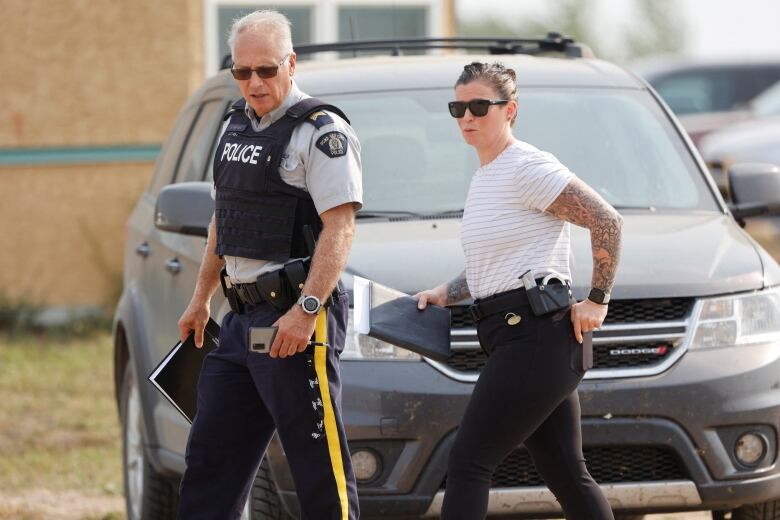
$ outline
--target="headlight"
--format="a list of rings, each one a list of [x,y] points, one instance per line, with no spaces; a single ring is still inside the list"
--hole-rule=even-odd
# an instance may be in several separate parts
[[[749,294],[703,300],[695,320],[696,328],[690,348],[713,348],[774,341],[780,341],[780,293],[777,288]]]
[[[402,349],[391,344],[356,332],[354,328],[353,310],[349,309],[349,321],[346,333],[346,338],[345,347],[340,359],[355,360],[353,359],[374,360],[419,361],[423,358],[419,355],[406,349]]]

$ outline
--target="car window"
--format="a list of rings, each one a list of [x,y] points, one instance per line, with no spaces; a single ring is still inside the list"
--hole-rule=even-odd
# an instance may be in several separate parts
[[[226,106],[219,124],[216,129],[206,165],[206,171],[205,180],[209,182],[213,182],[213,167],[216,150],[225,127],[227,123],[224,119],[225,114],[232,102],[229,102]]]
[[[178,161],[181,155],[183,145],[188,137],[192,127],[192,123],[198,111],[196,106],[186,106],[179,115],[174,125],[173,129],[166,140],[157,159],[155,166],[155,173],[148,188],[148,192],[155,195],[165,186],[172,182]]]
[[[681,138],[653,98],[643,91],[623,91],[530,89],[520,92],[518,118],[515,131],[517,137],[555,155],[562,163],[596,190],[611,204],[617,207],[718,210],[714,198]]]
[[[176,182],[193,181],[203,181],[206,175],[209,153],[213,146],[217,129],[221,126],[222,116],[227,106],[227,102],[222,99],[212,99],[201,105],[196,122],[188,139],[176,177]]]
[[[525,89],[520,92],[518,119],[514,131],[518,138],[553,154],[615,206],[717,210],[716,201],[683,141],[655,100],[645,91],[582,89]],[[424,213],[455,210],[463,207],[471,178],[478,165],[475,151],[463,142],[457,124],[447,112],[446,101],[453,97],[452,89],[367,93],[325,97],[331,102],[343,109],[350,118],[362,145],[364,207],[366,211],[407,211]]]

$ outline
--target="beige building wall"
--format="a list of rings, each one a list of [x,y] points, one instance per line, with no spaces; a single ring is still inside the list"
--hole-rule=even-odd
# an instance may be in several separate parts
[[[0,0],[0,66],[0,89],[4,104],[0,118],[0,147],[23,147],[134,144],[158,144],[162,141],[183,101],[203,78],[203,41],[202,2],[197,0]]]
[[[0,154],[29,149],[51,159],[33,165],[0,160],[1,223],[0,245],[6,253],[0,273],[0,296],[41,304],[66,307],[110,305],[121,282],[125,222],[137,198],[147,184],[153,168],[151,159],[139,164],[121,154],[123,146],[161,145],[185,99],[203,80],[203,1],[195,0],[0,0],[0,93],[3,105],[0,111]],[[57,150],[85,147],[89,150],[120,150],[114,162],[73,164]]]
[[[0,234],[0,247],[5,252],[0,277],[0,286],[7,297],[15,301],[64,307],[85,306],[112,306],[121,288],[124,248],[125,222],[139,195],[148,183],[153,164],[129,163],[39,167],[16,167],[0,169],[0,189],[4,193],[3,202],[0,206],[0,222],[4,222],[4,232]]]

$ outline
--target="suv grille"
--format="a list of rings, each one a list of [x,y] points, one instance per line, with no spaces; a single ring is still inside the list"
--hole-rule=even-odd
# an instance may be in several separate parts
[[[664,362],[679,348],[686,329],[682,322],[688,318],[695,302],[694,298],[673,298],[669,299],[634,300],[617,300],[611,303],[604,330],[596,333],[594,340],[594,369],[650,369]],[[453,306],[452,311],[453,346],[452,355],[446,364],[448,368],[466,376],[477,376],[488,360],[478,345],[474,323],[465,306]],[[609,330],[609,326],[621,326],[617,329]],[[603,373],[603,377],[609,377],[609,373]]]
[[[656,482],[673,480],[690,479],[690,476],[676,453],[667,447],[655,446],[621,446],[619,447],[587,447],[583,450],[589,472],[599,484],[634,482]],[[513,451],[499,466],[492,477],[491,488],[544,486],[545,483],[537,471],[529,454],[523,447]]]
[[[637,323],[649,323],[665,321],[679,321],[685,319],[689,314],[694,303],[694,298],[674,298],[670,299],[630,300],[617,300],[610,302],[608,314],[605,321],[605,325],[614,324]],[[469,313],[466,306],[452,306],[451,310],[452,318],[452,329],[474,328],[475,324]]]
[[[609,344],[601,345],[594,345],[594,369],[633,368],[651,366],[661,362],[669,356],[675,347],[666,341],[656,343],[643,343],[620,345]],[[465,350],[454,350],[447,363],[448,367],[464,373],[478,374],[482,369],[487,361],[487,357],[481,348]]]
[[[618,300],[610,302],[605,324],[646,323],[664,321],[679,321],[685,319],[689,314],[694,303],[694,298],[674,298],[670,299],[630,300]]]

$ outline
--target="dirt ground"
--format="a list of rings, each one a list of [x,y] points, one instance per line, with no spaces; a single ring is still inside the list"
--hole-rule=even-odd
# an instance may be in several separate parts
[[[0,492],[0,519],[7,520],[119,520],[125,519],[123,497],[113,497],[74,491],[66,491],[58,492],[42,489],[19,492],[11,494]],[[648,516],[645,520],[711,520],[710,514],[705,512],[697,513],[657,515]]]

